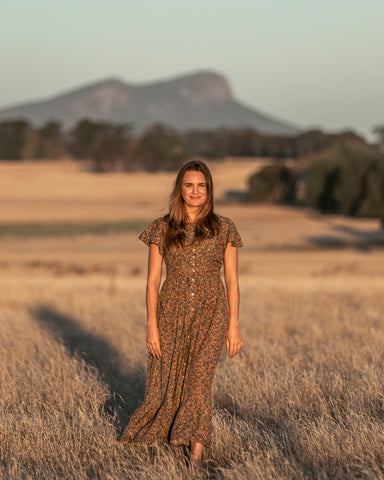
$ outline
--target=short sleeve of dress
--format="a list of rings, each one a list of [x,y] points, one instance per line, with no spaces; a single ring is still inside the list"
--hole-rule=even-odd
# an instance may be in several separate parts
[[[160,254],[163,255],[164,248],[165,230],[165,224],[163,218],[159,218],[150,223],[149,225],[138,237],[141,241],[149,247],[151,243],[158,245]]]
[[[227,219],[228,226],[227,235],[227,239],[226,244],[231,243],[233,247],[242,247],[243,243],[239,233],[234,223],[229,219]]]

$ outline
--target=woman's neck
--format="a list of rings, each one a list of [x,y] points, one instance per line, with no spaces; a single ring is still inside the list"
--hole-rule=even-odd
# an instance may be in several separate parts
[[[198,217],[198,211],[197,209],[195,210],[186,210],[186,219],[187,223],[194,223],[197,221]]]
[[[197,218],[197,215],[192,217],[187,215],[187,218],[186,219],[188,224],[192,224],[196,222]]]

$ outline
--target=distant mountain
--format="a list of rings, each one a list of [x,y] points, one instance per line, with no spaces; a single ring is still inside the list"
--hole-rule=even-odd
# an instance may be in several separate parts
[[[298,130],[294,125],[276,119],[242,104],[235,99],[228,82],[225,77],[213,72],[206,71],[154,83],[139,85],[129,84],[114,78],[105,80],[78,88],[48,99],[0,109],[0,120],[26,118],[34,125],[40,126],[49,120],[59,120],[66,130],[73,126],[79,119],[86,118],[102,121],[133,124],[138,132],[155,123],[163,123],[181,130],[200,128],[204,129],[222,127],[252,127],[264,133],[279,134],[293,134]]]

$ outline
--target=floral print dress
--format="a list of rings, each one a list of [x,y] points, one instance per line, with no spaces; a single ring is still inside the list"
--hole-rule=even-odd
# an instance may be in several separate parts
[[[194,243],[194,224],[187,225],[187,235],[184,247],[169,251],[164,246],[167,223],[163,217],[154,220],[142,233],[139,238],[148,246],[152,243],[157,244],[166,264],[166,278],[161,287],[159,294],[157,313],[162,357],[159,359],[149,354],[144,401],[134,413],[120,440],[123,443],[155,445],[161,442],[189,445],[193,441],[208,445],[210,441],[212,409],[211,398],[211,388],[214,372],[226,337],[229,321],[228,303],[224,286],[220,274],[226,247],[229,242],[236,247],[242,247],[242,242],[239,234],[231,219],[220,216],[221,225],[219,233],[212,238]]]

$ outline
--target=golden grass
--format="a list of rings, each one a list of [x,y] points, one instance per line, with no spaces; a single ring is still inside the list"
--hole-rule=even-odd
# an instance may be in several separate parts
[[[336,291],[333,284],[319,277],[296,279],[294,287],[286,288],[283,282],[243,276],[241,322],[246,344],[241,356],[230,361],[223,355],[218,367],[213,389],[214,413],[214,441],[206,456],[205,468],[211,478],[271,478],[381,478],[384,465],[383,442],[383,348],[384,344],[382,287],[368,281],[366,290],[347,283],[348,275],[344,273]],[[145,330],[144,275],[118,276],[113,287],[106,274],[51,278],[46,275],[2,283],[1,370],[0,376],[1,472],[7,478],[189,478],[181,450],[164,448],[152,451],[122,447],[115,439],[142,398],[145,378],[146,353],[144,347]]]
[[[317,218],[293,209],[228,205],[221,204],[222,212],[235,219],[247,245],[240,251],[241,323],[246,345],[239,356],[229,361],[222,353],[213,385],[213,442],[204,459],[204,476],[213,479],[267,479],[384,478],[384,355],[384,252],[367,244],[353,249],[353,238],[369,239],[376,222],[347,220],[340,217]],[[146,365],[144,296],[147,248],[138,242],[135,233],[49,238],[0,238],[0,478],[11,479],[102,479],[171,479],[194,478],[186,464],[183,450],[174,446],[149,449],[121,446],[116,439],[143,397]],[[97,218],[98,196],[88,183],[81,201],[66,192],[68,211],[59,213],[60,220],[92,219],[109,221],[133,218],[113,212],[113,187],[110,194],[111,205]],[[138,188],[131,201],[148,203],[136,220],[153,217],[161,194],[156,192],[156,177],[149,175],[142,179],[154,189],[153,197],[143,199]],[[307,241],[310,236],[332,234],[343,236],[351,248],[332,250]],[[27,221],[28,215],[21,210],[18,194],[7,205],[19,208],[16,219],[6,212],[7,221]],[[51,193],[42,199],[41,221],[49,221]],[[33,204],[37,187],[32,185],[24,200]],[[133,180],[121,173],[118,182]],[[347,226],[350,230],[334,230],[335,225]],[[90,213],[79,211],[88,202]],[[242,173],[232,166],[233,171],[239,180]],[[80,182],[77,175],[73,169],[73,183]],[[105,177],[95,175],[96,183]]]

